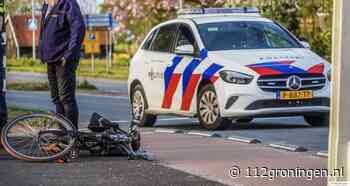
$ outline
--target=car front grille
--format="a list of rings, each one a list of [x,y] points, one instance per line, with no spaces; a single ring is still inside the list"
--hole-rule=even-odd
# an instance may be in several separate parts
[[[323,88],[325,86],[326,82],[326,77],[322,74],[290,74],[286,75],[274,75],[262,76],[258,79],[257,83],[259,87],[260,88],[264,91],[269,92],[276,92],[281,91],[290,90],[287,85],[288,78],[292,76],[296,76],[300,78],[301,80],[301,88],[298,90],[319,90]]]
[[[246,106],[246,110],[254,110],[263,109],[282,108],[302,107],[321,106],[325,106],[329,107],[330,105],[330,99],[328,98],[313,98],[315,99],[305,100],[288,100],[290,101],[284,100],[262,100],[256,101],[251,104],[247,107]]]

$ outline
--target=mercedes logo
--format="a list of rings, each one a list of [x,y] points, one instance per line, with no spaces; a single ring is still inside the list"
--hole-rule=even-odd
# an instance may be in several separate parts
[[[287,81],[287,88],[291,90],[299,90],[301,88],[302,84],[301,78],[297,76],[293,75],[294,76],[290,76]]]

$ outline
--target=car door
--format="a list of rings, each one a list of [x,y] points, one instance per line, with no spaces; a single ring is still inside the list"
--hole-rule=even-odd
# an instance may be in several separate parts
[[[158,109],[162,108],[162,105],[165,92],[164,78],[164,74],[167,67],[172,64],[172,59],[175,54],[173,53],[174,39],[176,35],[178,24],[166,24],[168,25],[161,26],[158,30],[147,53],[146,58],[146,69],[144,69],[148,72],[147,79],[147,85],[145,89],[147,95],[149,108],[152,109]]]
[[[198,58],[199,52],[199,48],[197,43],[193,32],[190,26],[184,23],[180,23],[178,29],[177,36],[174,44],[174,48],[187,45],[192,45],[194,48],[194,55],[177,55],[175,59],[181,60],[181,63],[178,64],[173,72],[172,77],[169,84],[170,88],[174,84],[176,84],[176,91],[171,92],[167,91],[169,97],[173,100],[171,103],[171,109],[177,112],[190,112],[190,107],[194,96],[196,86],[190,86],[197,83],[193,81],[198,81],[199,79],[194,78],[193,73],[194,75],[196,69],[199,64],[199,60],[195,61],[193,60]],[[176,82],[178,77],[180,82]]]

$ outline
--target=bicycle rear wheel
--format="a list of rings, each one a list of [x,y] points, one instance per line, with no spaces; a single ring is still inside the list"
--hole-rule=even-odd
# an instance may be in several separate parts
[[[5,150],[12,156],[18,159],[29,161],[41,162],[48,161],[52,161],[64,156],[67,153],[74,147],[77,135],[77,129],[69,122],[65,119],[59,116],[44,114],[33,114],[29,115],[24,115],[17,118],[6,125],[1,134],[1,141]]]

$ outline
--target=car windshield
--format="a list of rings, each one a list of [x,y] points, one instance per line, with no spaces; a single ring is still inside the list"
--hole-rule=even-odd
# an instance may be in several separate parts
[[[302,47],[291,35],[276,24],[272,22],[252,21],[247,21],[243,22],[222,22],[210,23],[202,24],[198,25],[199,31],[205,46],[209,51],[227,50],[248,49],[265,49],[288,48],[300,48]]]

